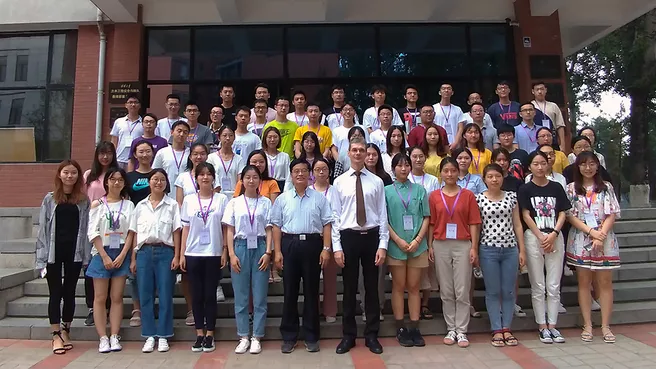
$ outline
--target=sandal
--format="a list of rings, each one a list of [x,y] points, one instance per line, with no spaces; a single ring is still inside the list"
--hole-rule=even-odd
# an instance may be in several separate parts
[[[507,330],[503,331],[503,338],[505,345],[510,346],[517,346],[518,344],[518,340],[514,336],[510,330]]]
[[[616,338],[615,336],[610,329],[610,327],[608,326],[602,326],[603,341],[606,343],[614,343],[616,342]]]
[[[63,347],[55,347],[55,337],[58,337],[61,341],[63,346],[64,342],[64,341],[61,334],[61,331],[53,331],[52,334],[52,352],[57,355],[61,355],[66,353],[66,349]]]
[[[277,273],[279,272],[275,271],[273,273],[273,280],[275,283],[279,283],[282,282],[282,277]]]
[[[428,306],[422,306],[421,308],[420,319],[423,320],[432,320],[434,317]]]
[[[470,306],[470,316],[474,318],[481,318],[481,316],[482,316],[480,312],[476,311],[474,307],[472,306]]]
[[[137,327],[141,326],[141,311],[136,309],[132,311],[132,315],[129,322],[130,327]]]
[[[505,346],[505,341],[503,337],[497,336],[503,332],[498,331],[496,331],[492,333],[491,345],[495,347],[501,347]]]
[[[591,342],[593,341],[592,326],[584,326],[582,331],[581,334],[581,340],[584,342]],[[589,327],[589,331],[588,329]]]
[[[61,331],[61,335],[63,342],[65,351],[66,350],[70,350],[73,348],[73,344],[70,338],[70,326],[68,322],[68,324],[62,323],[61,327],[62,333]]]

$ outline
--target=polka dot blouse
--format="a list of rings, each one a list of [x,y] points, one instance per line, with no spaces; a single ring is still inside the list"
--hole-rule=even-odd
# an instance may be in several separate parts
[[[484,193],[478,194],[476,198],[481,213],[482,225],[480,244],[492,247],[516,247],[517,243],[513,226],[513,210],[517,203],[516,193],[504,191],[504,195],[502,199],[498,201],[492,201],[487,198]]]

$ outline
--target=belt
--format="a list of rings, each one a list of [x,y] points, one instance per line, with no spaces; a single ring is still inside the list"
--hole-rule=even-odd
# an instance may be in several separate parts
[[[318,233],[304,234],[293,234],[283,233],[282,237],[284,238],[302,241],[314,240],[321,239],[322,235]]]
[[[379,232],[379,226],[365,230],[347,229],[345,229],[340,231],[340,232],[352,235],[369,235],[374,234]]]

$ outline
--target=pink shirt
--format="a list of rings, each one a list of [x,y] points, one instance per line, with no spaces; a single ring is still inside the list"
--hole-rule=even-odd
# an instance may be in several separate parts
[[[102,173],[97,180],[93,181],[89,186],[86,186],[86,181],[90,173],[90,170],[87,170],[83,175],[85,187],[84,189],[91,202],[99,199],[106,195],[106,191],[105,191],[103,183],[105,175],[105,173]]]

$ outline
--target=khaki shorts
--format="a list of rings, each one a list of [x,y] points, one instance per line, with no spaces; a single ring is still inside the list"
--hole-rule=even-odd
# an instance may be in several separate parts
[[[427,251],[425,251],[419,255],[415,257],[409,258],[407,260],[403,260],[395,259],[389,256],[385,259],[388,266],[406,266],[412,268],[427,268],[429,265],[428,259],[428,255]]]

